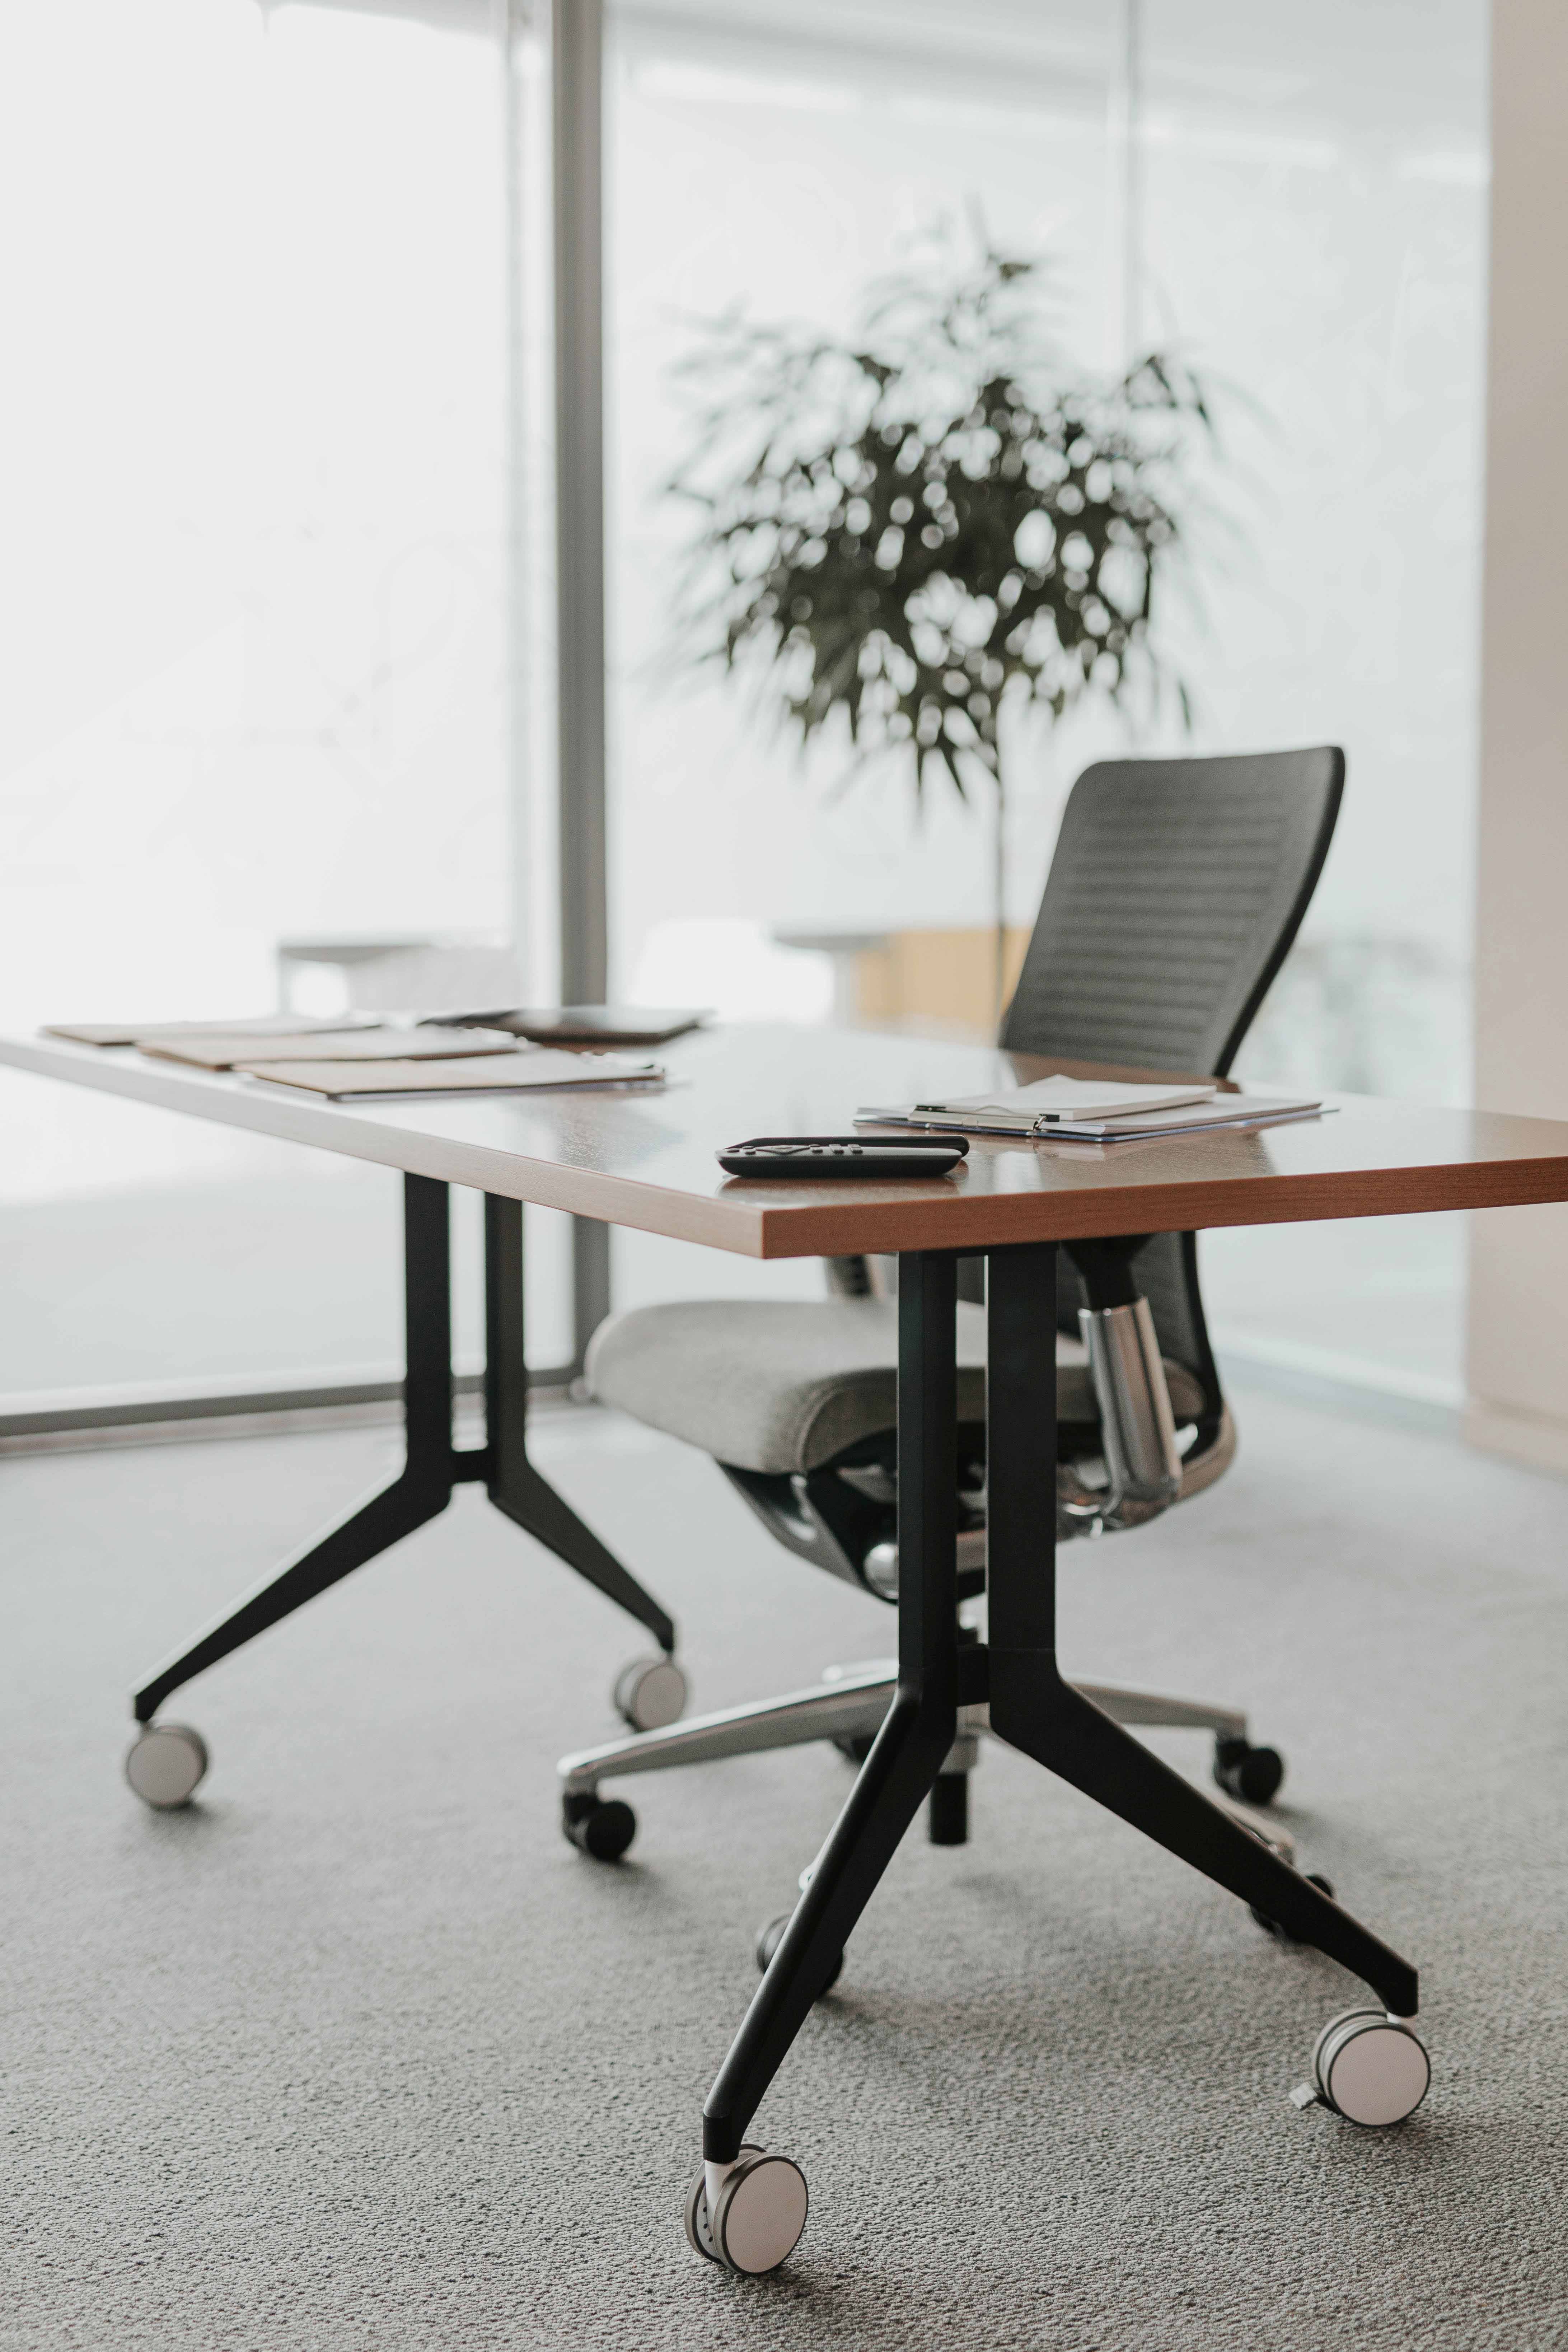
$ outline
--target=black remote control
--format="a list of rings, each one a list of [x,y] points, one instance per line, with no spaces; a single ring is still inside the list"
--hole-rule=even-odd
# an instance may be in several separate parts
[[[750,1178],[838,1179],[930,1178],[947,1174],[967,1156],[968,1141],[961,1135],[929,1139],[847,1136],[756,1137],[717,1152],[718,1163],[730,1174]]]

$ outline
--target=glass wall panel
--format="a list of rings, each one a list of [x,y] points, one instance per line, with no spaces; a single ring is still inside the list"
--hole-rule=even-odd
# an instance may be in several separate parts
[[[450,12],[458,30],[412,15],[232,0],[77,0],[68,7],[0,11],[0,179],[13,234],[0,260],[10,358],[0,399],[9,482],[0,564],[8,683],[0,721],[0,999],[6,1021],[237,1014],[277,1002],[277,941],[287,935],[491,934],[509,925],[502,709],[503,161],[500,78],[483,9]],[[399,1357],[396,1177],[7,1074],[0,1085],[0,1248],[13,1270],[0,1348],[0,1393],[385,1370]]]
[[[1251,1075],[1457,1099],[1466,1067],[1486,191],[1483,0],[1334,0],[1306,21],[1229,0],[979,0],[959,12],[940,0],[610,0],[605,96],[613,988],[735,1014],[976,1024],[975,1003],[905,1001],[821,939],[979,938],[991,917],[990,810],[934,788],[917,816],[905,761],[854,774],[842,737],[803,757],[733,681],[694,672],[672,639],[670,587],[690,519],[665,492],[694,430],[676,370],[720,313],[846,331],[890,269],[945,267],[978,239],[1042,259],[1043,311],[1067,362],[1113,372],[1142,344],[1176,350],[1214,387],[1222,434],[1188,601],[1164,600],[1161,642],[1194,691],[1192,734],[1090,711],[1015,737],[1008,919],[1032,919],[1067,786],[1099,751],[1340,740],[1351,758],[1345,817],[1307,929],[1247,1052]],[[547,961],[549,814],[507,804],[505,417],[543,488],[537,58],[524,54],[510,159],[491,8],[226,0],[85,0],[0,21],[0,163],[13,216],[33,224],[0,262],[16,365],[0,396],[15,486],[0,565],[14,688],[0,717],[0,989],[7,1019],[258,1007],[275,996],[278,939],[304,932],[500,935],[531,896],[531,984]],[[0,1391],[383,1367],[395,1358],[395,1179],[9,1076],[1,1081],[0,1240],[26,1270],[0,1350]],[[1232,1345],[1447,1394],[1458,1378],[1458,1234],[1450,1221],[1216,1236],[1207,1250],[1216,1324]],[[618,1298],[710,1288],[816,1287],[812,1268],[770,1270],[617,1236]],[[548,781],[549,535],[512,506],[534,674],[511,738]],[[534,215],[526,299],[506,286],[507,173]],[[540,1351],[565,1356],[564,1299],[553,1280]],[[521,826],[533,835],[532,881],[510,871]]]
[[[1137,173],[1137,320],[1144,339],[1179,338],[1218,384],[1236,534],[1224,562],[1210,568],[1180,650],[1196,693],[1198,739],[1226,748],[1332,739],[1348,755],[1347,793],[1332,851],[1299,944],[1246,1050],[1243,1072],[1438,1102],[1467,1099],[1479,608],[1487,190],[1486,9],[1481,0],[1343,0],[1305,15],[1223,0],[1142,0]],[[1461,1381],[1463,1221],[1447,1217],[1213,1236],[1205,1250],[1212,1311],[1220,1335],[1252,1351],[1457,1402]]]
[[[687,520],[662,492],[690,434],[671,373],[707,320],[734,305],[757,319],[847,327],[873,281],[980,217],[996,246],[1046,261],[1051,328],[1072,362],[1110,371],[1152,345],[1188,360],[1213,390],[1220,436],[1194,525],[1190,593],[1166,597],[1156,620],[1163,651],[1192,688],[1194,720],[1131,726],[1094,709],[1016,739],[1008,918],[1032,919],[1068,785],[1090,757],[1130,745],[1167,751],[1340,741],[1350,760],[1341,832],[1303,936],[1245,1055],[1250,1076],[1456,1101],[1466,1087],[1477,646],[1487,163],[1484,0],[1340,0],[1308,16],[1225,0],[1133,0],[1121,9],[1005,0],[962,11],[910,5],[682,7],[616,0],[608,84],[614,930],[618,983],[647,995],[803,1019],[845,1009],[847,964],[780,946],[780,937],[980,928],[991,914],[987,814],[936,791],[916,823],[905,764],[883,763],[844,784],[848,747],[829,740],[805,761],[731,680],[686,672],[670,647],[668,595]],[[1462,1255],[1457,1219],[1215,1236],[1206,1255],[1216,1326],[1234,1348],[1446,1397],[1457,1389]],[[729,1280],[698,1255],[617,1241],[622,1297]],[[812,1283],[810,1273],[735,1268],[734,1285]]]
[[[1121,322],[1120,161],[1111,131],[1120,35],[1113,15],[1074,5],[992,0],[963,10],[870,0],[850,7],[751,4],[666,11],[643,0],[616,0],[607,90],[612,740],[612,933],[618,984],[653,1000],[702,1002],[750,1017],[822,1018],[835,1002],[828,960],[779,946],[779,934],[984,926],[991,902],[988,811],[933,789],[918,818],[905,761],[882,761],[847,782],[848,741],[836,736],[803,759],[734,683],[690,672],[670,644],[670,582],[690,528],[690,510],[661,494],[693,437],[694,399],[675,373],[712,319],[737,307],[755,320],[847,332],[863,312],[869,290],[894,271],[973,258],[977,229],[1005,249],[1049,256],[1048,312],[1061,344],[1091,367],[1109,360]],[[616,1297],[624,1303],[674,1289],[821,1287],[815,1268],[760,1269],[617,1234]],[[1020,819],[1021,901],[1037,893],[1058,796],[1051,782]]]

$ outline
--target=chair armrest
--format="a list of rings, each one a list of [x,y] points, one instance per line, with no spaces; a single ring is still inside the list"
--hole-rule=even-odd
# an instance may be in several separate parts
[[[1148,1300],[1140,1296],[1129,1305],[1079,1309],[1079,1329],[1088,1351],[1101,1426],[1102,1447],[1114,1503],[1150,1504],[1162,1510],[1178,1498],[1182,1468],[1168,1385]]]
[[[1092,1488],[1077,1476],[1070,1464],[1058,1466],[1058,1526],[1063,1534],[1100,1534],[1145,1523],[1180,1500],[1184,1490],[1184,1467],[1176,1441],[1174,1419],[1158,1340],[1147,1300],[1139,1295],[1127,1303],[1081,1308],[1079,1318],[1095,1391],[1108,1484],[1102,1488]]]

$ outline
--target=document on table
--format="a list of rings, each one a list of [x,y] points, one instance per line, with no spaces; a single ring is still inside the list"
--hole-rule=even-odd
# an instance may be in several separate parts
[[[454,1032],[404,1028],[377,1028],[333,1034],[308,1032],[261,1038],[242,1033],[216,1034],[165,1040],[139,1039],[137,1049],[146,1055],[215,1070],[246,1067],[263,1056],[270,1064],[287,1062],[374,1063],[514,1055],[526,1050],[513,1034],[473,1029]]]
[[[1042,1088],[1078,1084],[1094,1101],[1068,1108],[1057,1098],[1048,1110],[1033,1109],[1022,1099],[1036,1094],[1036,1087],[1017,1089],[1012,1094],[859,1110],[855,1123],[960,1129],[972,1134],[1005,1135],[1033,1142],[1078,1140],[1102,1143],[1268,1125],[1321,1115],[1324,1107],[1320,1099],[1219,1091],[1216,1087],[1173,1089],[1176,1099],[1150,1099],[1158,1090],[1126,1087],[1123,1093],[1142,1098],[1108,1107],[1109,1087],[1092,1088],[1088,1081],[1037,1081]]]
[[[243,1075],[272,1084],[292,1086],[338,1100],[451,1093],[494,1095],[573,1089],[647,1088],[662,1085],[665,1074],[662,1065],[616,1054],[582,1054],[542,1048],[522,1048],[504,1055],[422,1061],[412,1059],[374,1064],[326,1061],[252,1062],[244,1066]]]
[[[41,1034],[101,1048],[126,1047],[181,1039],[223,1035],[268,1040],[308,1033],[322,1036],[380,1029],[379,1015],[352,1013],[332,1017],[311,1017],[286,1012],[262,1015],[174,1023],[91,1023],[47,1024]]]
[[[1074,1078],[1059,1073],[1014,1088],[999,1088],[989,1093],[936,1097],[894,1107],[863,1108],[856,1115],[858,1119],[1031,1136],[1068,1121],[1087,1122],[1208,1103],[1217,1091],[1216,1082],[1209,1080],[1135,1083]]]

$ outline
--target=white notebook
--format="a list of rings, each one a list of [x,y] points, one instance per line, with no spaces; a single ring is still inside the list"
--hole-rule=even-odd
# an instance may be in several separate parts
[[[1042,1130],[1030,1140],[1089,1141],[1104,1144],[1129,1140],[1254,1129],[1321,1115],[1325,1108],[1321,1100],[1237,1093],[1217,1094],[1206,1102],[1108,1119],[1061,1122]]]
[[[1213,1082],[1133,1083],[1080,1079],[1057,1075],[1018,1087],[973,1095],[948,1097],[890,1108],[860,1109],[856,1118],[979,1132],[1011,1133],[1026,1137],[1045,1134],[1058,1126],[1145,1115],[1209,1102],[1218,1090]]]
[[[289,1013],[277,1013],[264,1015],[172,1023],[88,1023],[47,1024],[41,1034],[102,1048],[138,1046],[184,1038],[234,1035],[267,1040],[308,1032],[326,1035],[353,1031],[375,1030],[381,1026],[379,1016],[369,1013],[351,1013],[331,1017],[313,1017]]]
[[[1252,1129],[1320,1115],[1325,1108],[1320,1099],[1207,1090],[1199,1098],[1139,1108],[1125,1108],[1107,1116],[1075,1115],[1037,1118],[1029,1125],[993,1118],[989,1108],[953,1115],[952,1108],[938,1114],[927,1106],[857,1113],[858,1122],[926,1128],[962,1128],[969,1133],[1009,1136],[1027,1141],[1093,1142],[1098,1144],[1231,1129]]]
[[[261,1038],[242,1034],[195,1035],[178,1039],[138,1040],[138,1050],[144,1055],[214,1070],[246,1069],[264,1055],[268,1063],[307,1062],[358,1063],[459,1058],[516,1054],[527,1050],[514,1034],[479,1030],[375,1029],[331,1034],[308,1032]]]
[[[548,1049],[525,1049],[504,1055],[360,1064],[339,1062],[255,1062],[245,1065],[244,1076],[311,1091],[332,1099],[441,1094],[506,1094],[573,1088],[647,1087],[663,1083],[662,1065],[624,1055],[575,1053]]]

